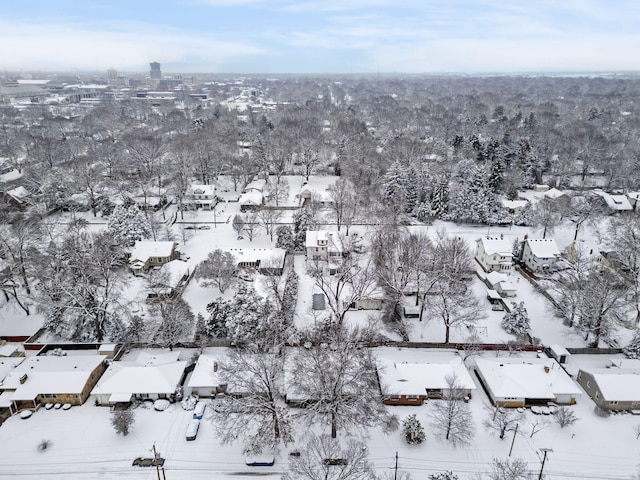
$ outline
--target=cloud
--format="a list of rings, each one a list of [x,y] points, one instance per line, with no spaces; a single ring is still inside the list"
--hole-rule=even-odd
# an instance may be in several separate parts
[[[3,68],[14,69],[105,69],[109,67],[135,71],[146,70],[149,61],[158,61],[167,66],[184,64],[186,60],[200,65],[208,71],[214,71],[223,67],[227,62],[241,58],[268,54],[265,48],[247,43],[221,40],[203,33],[185,31],[163,25],[154,25],[142,23],[127,23],[84,25],[68,22],[64,23],[53,19],[37,22],[19,22],[0,19],[0,44],[13,46],[4,51],[2,57]]]

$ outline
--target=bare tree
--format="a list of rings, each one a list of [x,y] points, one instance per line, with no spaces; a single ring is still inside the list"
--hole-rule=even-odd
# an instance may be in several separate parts
[[[259,220],[261,221],[267,235],[269,235],[271,241],[273,241],[275,230],[278,223],[282,218],[283,214],[282,210],[268,209],[260,209],[257,214]]]
[[[311,434],[304,448],[300,451],[300,455],[291,457],[289,466],[291,471],[283,476],[286,480],[367,480],[375,478],[375,474],[367,458],[367,447],[362,443],[354,439],[347,440],[342,446],[339,441],[328,436]]]
[[[487,407],[487,418],[483,421],[483,425],[487,431],[498,434],[500,439],[503,440],[507,432],[514,431],[519,423],[523,421],[524,417],[522,414],[515,409],[507,408],[501,406]]]
[[[544,197],[536,206],[533,212],[533,224],[538,226],[543,229],[543,238],[546,238],[546,233],[553,233],[554,229],[561,223],[561,207],[557,200],[552,199],[548,197]]]
[[[157,338],[166,344],[169,349],[173,350],[174,345],[180,341],[189,340],[192,336],[195,323],[195,317],[189,305],[178,295],[160,296],[152,305],[151,310],[160,320],[160,325],[157,334]]]
[[[376,285],[375,278],[372,272],[373,268],[370,259],[360,259],[353,255],[343,255],[331,261],[335,265],[330,266],[322,260],[313,260],[308,267],[308,273],[314,280],[315,285],[324,295],[330,310],[338,325],[342,325],[348,309],[357,302],[368,297],[375,291]],[[329,272],[330,267],[333,271]]]
[[[357,202],[356,201],[355,187],[352,182],[344,177],[340,177],[337,181],[328,188],[331,201],[331,208],[334,212],[338,231],[340,230],[346,218],[350,219],[349,223],[351,223],[354,215]]]
[[[235,281],[235,273],[237,265],[237,261],[232,253],[223,251],[220,249],[216,249],[208,254],[207,258],[200,263],[196,271],[196,277],[203,280],[204,286],[215,285],[223,294]]]
[[[251,344],[241,349],[231,349],[221,368],[220,373],[221,377],[231,391],[215,401],[213,419],[223,443],[231,443],[239,439],[243,441],[245,453],[258,454],[264,452],[274,452],[279,445],[287,445],[293,442],[293,417],[285,403],[282,388],[283,358],[274,352],[266,353]]]
[[[549,426],[549,422],[545,418],[535,417],[528,422],[531,430],[529,437],[530,439],[537,433]]]
[[[258,214],[255,212],[250,212],[245,214],[243,219],[244,223],[244,228],[243,230],[249,240],[252,241],[258,231],[259,223],[258,218]]]
[[[244,231],[245,227],[245,222],[243,216],[236,214],[233,218],[232,223],[232,227],[233,229],[236,233],[236,235],[241,236]]]
[[[562,428],[575,424],[579,419],[575,413],[572,409],[566,406],[559,406],[554,414],[554,419],[558,425]]]
[[[465,397],[465,393],[455,376],[450,376],[446,378],[447,384],[447,389],[443,396],[443,399],[434,402],[434,410],[431,424],[437,437],[444,439],[454,446],[462,446],[470,443],[474,435],[474,425],[471,411],[467,403],[463,401]]]
[[[491,471],[488,475],[489,480],[529,480],[534,478],[534,474],[530,470],[527,462],[520,458],[508,459],[510,458],[502,459],[494,458],[491,464]]]
[[[291,350],[290,389],[305,407],[302,413],[310,423],[329,422],[332,438],[336,438],[338,430],[343,429],[364,428],[384,424],[388,414],[382,402],[379,392],[375,359],[370,349],[360,348],[357,333],[348,333],[343,329],[338,329],[328,336],[325,343],[304,348]],[[367,391],[365,396],[360,393]]]

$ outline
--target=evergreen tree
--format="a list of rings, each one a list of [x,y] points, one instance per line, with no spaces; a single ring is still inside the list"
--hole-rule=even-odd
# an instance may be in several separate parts
[[[518,336],[526,334],[530,330],[530,326],[528,314],[523,301],[518,304],[512,302],[513,307],[512,311],[505,314],[501,324],[504,329],[509,333]]]
[[[635,359],[640,358],[640,328],[636,328],[633,337],[628,345],[624,348],[623,353],[629,358]]]
[[[449,181],[446,177],[442,177],[437,180],[431,198],[431,215],[436,218],[441,219],[445,218],[448,212],[449,194]]]
[[[152,229],[146,216],[135,206],[125,207],[118,205],[114,209],[108,219],[107,228],[119,244],[125,246],[132,246],[136,241],[148,238],[152,235]]]
[[[405,419],[403,423],[403,432],[405,439],[408,444],[421,444],[425,439],[425,434],[424,429],[421,423],[417,418],[416,414],[412,414]]]

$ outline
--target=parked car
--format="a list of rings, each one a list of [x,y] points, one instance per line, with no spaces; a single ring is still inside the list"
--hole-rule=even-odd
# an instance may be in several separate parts
[[[268,455],[264,455],[249,457],[245,457],[245,462],[247,466],[273,466],[275,462],[275,456],[266,454]]]
[[[204,413],[206,409],[206,403],[202,401],[198,401],[195,406],[193,414],[193,419],[196,419],[201,420],[203,417]]]
[[[198,433],[200,422],[199,420],[193,420],[191,421],[190,421],[187,427],[186,434],[186,440],[188,441],[192,441],[196,439]]]
[[[202,230],[209,230],[212,228],[208,225],[201,225],[197,227],[199,228],[197,229]]]

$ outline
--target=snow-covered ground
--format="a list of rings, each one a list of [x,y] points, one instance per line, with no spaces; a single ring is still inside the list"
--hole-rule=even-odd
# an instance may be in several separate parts
[[[211,418],[204,417],[196,441],[186,442],[185,433],[192,414],[174,403],[164,412],[155,411],[149,404],[135,408],[135,424],[126,438],[116,434],[110,423],[110,409],[103,407],[95,407],[90,399],[85,405],[65,411],[41,409],[25,420],[16,415],[8,419],[0,429],[0,476],[24,480],[40,476],[52,479],[93,479],[114,478],[117,474],[129,479],[153,479],[156,474],[153,468],[132,467],[131,462],[138,457],[151,457],[153,444],[166,461],[164,468],[167,479],[183,478],[198,479],[242,479],[264,474],[268,478],[279,478],[282,471],[287,468],[289,451],[299,448],[299,443],[278,453],[274,467],[246,467],[240,445],[220,445]],[[592,401],[584,395],[573,408],[579,419],[577,423],[562,429],[553,420],[552,416],[535,415],[528,409],[524,414],[513,447],[512,458],[523,458],[536,475],[540,469],[541,449],[551,449],[545,467],[546,479],[630,479],[639,460],[636,450],[637,439],[633,427],[640,423],[640,418],[629,414],[617,414],[604,419],[594,414]],[[401,419],[415,413],[426,430],[426,442],[417,446],[406,444],[399,430],[386,436],[379,428],[371,430],[366,440],[369,456],[378,474],[392,475],[397,451],[399,470],[409,472],[414,479],[426,478],[428,474],[452,469],[462,480],[471,479],[474,474],[488,472],[492,458],[507,458],[513,437],[512,432],[503,440],[489,434],[482,424],[487,415],[488,399],[472,373],[477,389],[469,404],[477,431],[470,445],[456,448],[437,438],[430,426],[434,399],[419,407],[387,407]],[[609,357],[571,356],[568,371],[576,371],[581,364],[605,363]],[[404,353],[403,359],[421,361],[429,351],[417,349]],[[539,432],[530,437],[532,422],[546,421],[547,425]],[[300,423],[297,441],[304,442],[307,429]],[[37,448],[42,440],[50,440],[50,446],[42,453]],[[182,354],[186,357],[191,353],[185,350]]]

